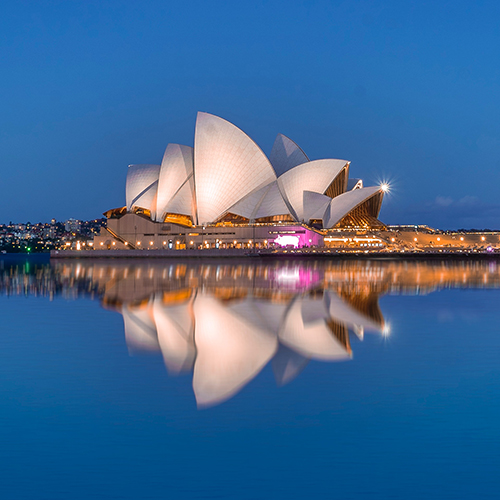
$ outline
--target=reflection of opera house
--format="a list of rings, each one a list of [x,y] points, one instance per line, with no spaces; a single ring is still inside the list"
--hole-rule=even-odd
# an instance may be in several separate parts
[[[131,165],[128,170],[126,186],[126,206],[106,212],[108,219],[107,231],[95,239],[95,249],[114,248],[156,249],[161,248],[228,248],[269,247],[275,244],[301,246],[322,245],[326,228],[384,228],[377,218],[380,211],[383,195],[382,187],[364,187],[361,179],[349,179],[349,161],[334,159],[323,159],[311,161],[293,141],[279,133],[269,157],[240,129],[223,119],[207,113],[199,112],[196,121],[194,148],[175,144],[168,144],[161,165]]]
[[[293,265],[278,269],[243,266],[238,270],[227,266],[189,267],[177,265],[170,267],[172,274],[163,276],[160,265],[157,269],[116,267],[113,282],[107,280],[107,288],[103,301],[106,306],[120,312],[123,316],[127,344],[132,351],[160,351],[170,374],[193,371],[193,387],[198,406],[211,406],[230,398],[252,380],[270,360],[278,385],[289,383],[311,360],[334,362],[352,358],[350,334],[362,339],[365,331],[384,332],[385,324],[378,305],[378,294],[368,289],[345,288],[325,289],[321,274],[312,268],[304,269]],[[191,271],[200,287],[192,288],[189,284]]]

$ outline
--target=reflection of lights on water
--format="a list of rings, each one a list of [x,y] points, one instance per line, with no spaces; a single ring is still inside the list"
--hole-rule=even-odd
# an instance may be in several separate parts
[[[277,276],[277,280],[280,281],[298,281],[300,278],[299,269],[295,268],[296,269],[290,269],[284,268],[286,269],[280,269]]]
[[[277,270],[275,277],[276,282],[282,286],[287,288],[300,289],[304,290],[309,288],[320,280],[320,276],[317,271],[305,270],[298,267],[289,267]]]

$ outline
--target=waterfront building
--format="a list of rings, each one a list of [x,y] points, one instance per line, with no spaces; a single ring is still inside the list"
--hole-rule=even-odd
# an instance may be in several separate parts
[[[323,239],[329,230],[345,229],[382,229],[385,225],[378,220],[385,186],[364,187],[361,179],[349,179],[350,161],[331,159],[310,160],[297,143],[279,133],[268,158],[250,137],[233,124],[212,114],[201,112],[197,116],[193,147],[169,143],[159,165],[144,164],[128,166],[125,206],[106,211],[107,227],[95,238],[94,247],[98,249],[133,248],[137,249],[234,248],[268,248],[276,245],[296,247],[323,246]]]

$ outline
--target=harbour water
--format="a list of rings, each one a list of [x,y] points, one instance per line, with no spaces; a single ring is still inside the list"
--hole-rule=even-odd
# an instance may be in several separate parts
[[[0,260],[0,433],[1,497],[21,499],[306,498],[338,498],[347,499],[496,498],[499,490],[500,442],[500,267],[495,260],[260,260],[62,260],[51,263],[45,258],[10,257]]]

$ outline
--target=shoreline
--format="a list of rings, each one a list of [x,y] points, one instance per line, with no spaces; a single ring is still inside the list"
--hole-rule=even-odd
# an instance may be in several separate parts
[[[486,259],[495,260],[500,259],[500,252],[464,252],[378,252],[374,251],[348,252],[343,252],[323,250],[306,251],[296,250],[244,252],[238,249],[173,250],[120,250],[67,250],[50,252],[50,259],[159,259],[157,258],[180,260],[188,258],[207,258],[212,259],[219,258],[233,258],[286,259],[295,258],[322,259],[326,258],[344,260],[342,259],[413,260],[436,260],[461,259],[465,260],[476,259]]]

